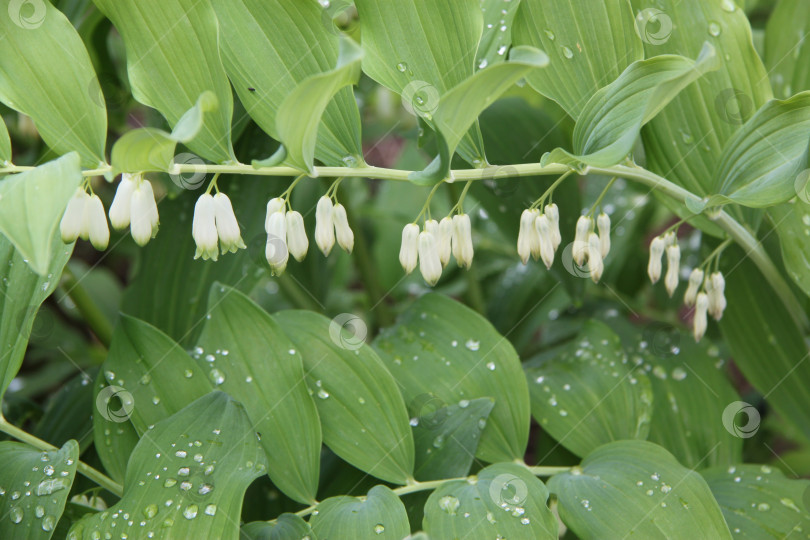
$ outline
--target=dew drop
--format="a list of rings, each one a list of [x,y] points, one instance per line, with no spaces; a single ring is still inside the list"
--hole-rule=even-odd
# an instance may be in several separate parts
[[[440,509],[443,510],[450,515],[455,515],[456,511],[459,507],[460,503],[459,499],[453,496],[444,496],[439,499],[438,504]]]
[[[216,513],[217,509],[216,505],[212,504],[208,504],[210,505],[207,505],[204,511],[205,514],[210,516],[214,516]]]
[[[212,369],[209,373],[209,377],[215,385],[222,385],[225,381],[225,376],[220,370],[216,369]]]
[[[404,73],[407,71],[408,67],[407,63],[401,62],[397,64],[396,67],[399,72]]]
[[[469,339],[465,344],[465,346],[468,350],[473,351],[478,351],[480,347],[480,342],[472,339]]]
[[[710,22],[708,27],[708,31],[710,35],[714,37],[718,37],[721,33],[721,28],[719,24],[715,22]]]
[[[21,508],[17,506],[13,506],[9,511],[10,518],[13,523],[18,524],[22,521],[24,516],[24,512]]]
[[[155,517],[158,511],[157,505],[155,504],[149,504],[144,508],[143,512],[146,517],[150,519]]]
[[[42,520],[41,527],[43,531],[53,531],[55,524],[55,518],[47,514]]]
[[[562,53],[565,58],[569,59],[573,58],[573,53],[571,49],[564,45],[561,49]]]
[[[384,525],[377,523],[374,527],[374,532],[379,535],[380,534],[382,534],[385,530],[385,529]]]
[[[544,32],[548,39],[552,41],[555,40],[555,35],[550,29],[546,29]]]
[[[190,520],[195,518],[196,517],[198,513],[198,509],[197,505],[193,504],[188,506],[183,510],[183,514],[185,518]]]

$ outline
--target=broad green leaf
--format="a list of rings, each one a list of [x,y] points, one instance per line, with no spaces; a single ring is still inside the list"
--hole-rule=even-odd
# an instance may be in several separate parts
[[[37,422],[35,428],[29,432],[38,438],[58,447],[73,439],[79,444],[80,452],[85,451],[93,441],[92,432],[92,421],[95,393],[93,385],[93,381],[98,369],[92,368],[76,375],[68,380],[55,392],[49,397],[42,416]]]
[[[387,0],[357,0],[356,4],[361,24],[362,45],[365,52],[363,71],[380,84],[401,95],[405,106],[410,112],[429,121],[447,92],[472,76],[475,70],[475,59],[484,24],[479,0],[457,0],[453,4],[431,0],[405,0],[394,2]],[[482,164],[486,161],[480,130],[475,122],[459,151],[463,158],[472,164]]]
[[[807,240],[807,232],[810,227],[810,204],[800,197],[793,201],[772,207],[768,211],[780,240],[782,256],[787,272],[793,280],[806,293],[810,297],[810,244]]]
[[[418,185],[430,185],[446,179],[450,173],[451,157],[472,125],[477,125],[477,117],[501,95],[525,75],[538,68],[544,67],[549,61],[545,53],[531,47],[516,47],[511,50],[509,61],[479,71],[443,95],[432,117],[432,123],[438,131],[439,156],[435,162],[424,171],[410,174],[409,179]]]
[[[175,125],[173,131],[169,133],[157,128],[140,128],[129,131],[119,138],[113,147],[111,159],[115,172],[128,172],[133,173],[151,171],[161,172],[169,170],[175,155],[175,149],[178,142],[187,144],[194,139],[203,128],[205,114],[216,109],[216,96],[208,90],[199,96],[195,105],[185,113]]]
[[[580,162],[594,166],[612,166],[624,159],[633,149],[642,127],[651,120],[686,87],[705,74],[719,68],[720,61],[713,46],[707,42],[695,60],[675,55],[663,55],[633,63],[612,83],[598,91],[585,105],[576,124],[573,137],[573,153],[559,149],[544,157],[543,163],[561,163]]]
[[[129,418],[127,413],[129,405],[125,406],[122,397],[126,400],[128,396],[124,394],[113,395],[109,390],[105,390],[108,386],[102,370],[94,382],[94,402],[93,427],[94,447],[108,476],[117,482],[122,483],[125,476],[129,458],[139,439],[138,433]],[[97,406],[98,394],[102,395],[101,401],[102,407]]]
[[[350,87],[340,89],[317,118],[308,104],[299,104],[285,100],[308,77],[331,71],[338,65],[338,35],[323,23],[327,20],[317,2],[285,2],[281,0],[214,0],[212,3],[218,18],[221,32],[220,45],[226,70],[246,110],[262,129],[276,139],[281,139],[276,116],[289,105],[299,114],[306,114],[307,120],[299,119],[300,123],[315,122],[307,131],[317,131],[316,158],[329,166],[342,166],[353,159],[358,164],[363,162],[358,108]]]
[[[61,239],[57,233],[65,208],[82,180],[78,153],[71,153],[31,170],[5,177],[0,183],[0,232],[9,239],[34,271],[41,275],[47,274]]]
[[[309,77],[296,86],[286,97],[276,115],[276,131],[287,153],[285,162],[301,170],[312,173],[319,124],[324,112],[332,99],[342,88],[349,87],[358,81],[361,73],[360,62],[363,56],[363,50],[349,38],[343,37],[340,41],[340,54],[335,68]],[[351,164],[357,164],[358,160],[355,156],[347,156]]]
[[[784,202],[796,195],[795,185],[798,174],[808,166],[808,146],[810,142],[810,90],[783,101],[774,100],[769,102],[752,117],[728,142],[725,148],[715,176],[714,192],[732,202],[751,207],[764,207]]]
[[[764,59],[775,95],[780,98],[787,98],[798,92],[810,90],[810,41],[808,34],[810,27],[810,12],[803,0],[780,0],[771,14],[765,32],[765,52]]]
[[[217,20],[210,3],[193,0],[94,0],[95,5],[113,22],[125,42],[129,80],[135,100],[158,110],[173,128],[205,92],[211,92],[216,98],[216,109],[205,115],[202,129],[195,139],[186,144],[190,149],[204,158],[216,162],[235,160],[231,143],[231,120],[233,108],[233,99],[229,82],[220,58]]]
[[[62,515],[76,472],[79,456],[79,447],[75,440],[69,440],[58,450],[43,452],[25,444],[14,442],[0,442],[0,461],[3,465],[0,471],[0,484],[2,491],[0,498],[0,536],[5,540],[47,540],[51,538],[57,523]]]
[[[527,80],[534,89],[560,104],[571,117],[578,119],[587,103],[598,90],[613,82],[630,64],[643,58],[642,43],[634,28],[632,12],[628,0],[609,0],[597,3],[587,0],[522,0],[514,23],[513,40],[517,45],[530,45],[546,51],[550,58],[550,65],[546,70],[528,75]]]
[[[720,322],[720,328],[736,365],[751,384],[759,390],[767,401],[785,420],[810,437],[810,392],[806,383],[810,378],[810,363],[806,360],[810,352],[800,330],[766,280],[752,262],[746,258],[740,249],[726,250],[723,260],[728,264],[726,272],[733,267],[733,273],[727,278],[726,295],[729,307]]]
[[[666,326],[653,324],[646,328],[640,341],[636,340],[628,350],[630,360],[648,373],[654,399],[648,440],[668,449],[684,466],[698,469],[719,465],[726,465],[739,462],[742,458],[742,439],[727,430],[723,424],[723,413],[728,405],[740,399],[725,373],[726,364],[719,356],[717,347],[703,342],[697,345],[691,336]]]
[[[269,522],[262,521],[249,523],[242,526],[242,538],[246,540],[295,540],[302,539],[308,536],[312,540],[317,540],[309,524],[300,517],[294,514],[288,513],[284,513],[273,521]]]
[[[196,399],[210,392],[213,387],[206,375],[177,343],[160,331],[147,323],[123,314],[113,334],[109,352],[102,369],[107,386],[99,391],[96,400],[98,412],[109,420],[122,422],[129,418],[139,434],[143,435],[150,426],[174,414]]]
[[[446,405],[433,396],[425,395],[423,399],[416,398],[412,403],[414,418],[417,423],[413,428],[416,453],[416,466],[414,475],[418,481],[425,481],[466,476],[470,471],[481,436],[494,404],[493,398],[479,398]]]
[[[425,506],[423,528],[431,538],[529,538],[540,540],[557,538],[557,522],[547,505],[549,492],[545,485],[521,464],[501,463],[485,468],[477,474],[474,481],[458,480],[444,483],[430,495]]]
[[[410,430],[408,414],[395,380],[375,352],[361,340],[345,339],[341,332],[345,324],[363,324],[358,318],[349,319],[344,315],[331,320],[316,313],[304,311],[285,311],[273,316],[281,330],[301,353],[308,386],[314,397],[323,430],[324,443],[344,460],[367,473],[386,481],[403,484],[413,478],[414,462],[413,436]]]
[[[3,44],[3,53],[0,57],[0,100],[10,107],[32,118],[45,143],[58,155],[75,151],[80,155],[82,164],[92,168],[105,161],[105,144],[107,128],[106,109],[103,100],[98,99],[101,90],[87,51],[79,35],[65,16],[48,1],[27,2],[19,1],[6,1],[0,19],[0,40]]]
[[[527,444],[530,418],[528,390],[518,356],[507,339],[496,332],[489,322],[467,307],[439,294],[427,294],[415,301],[400,317],[394,326],[383,331],[372,343],[399,384],[406,402],[410,405],[423,394],[433,394],[446,403],[456,403],[463,399],[469,400],[490,396],[495,402],[475,456],[487,462],[509,461],[522,458]]]
[[[329,498],[319,504],[317,513],[311,517],[310,523],[317,538],[323,540],[378,538],[385,540],[401,540],[410,534],[410,527],[405,507],[399,499],[389,488],[380,485],[372,488],[364,501],[356,497],[342,496]]]
[[[4,121],[0,117],[0,164],[10,163],[12,159],[12,148],[7,128]]]
[[[731,535],[727,527],[720,509],[704,479],[697,473],[684,467],[665,449],[646,441],[620,441],[604,445],[588,456],[580,465],[569,472],[556,475],[549,480],[549,490],[557,496],[560,519],[580,538],[620,539],[630,536],[648,539],[683,538],[703,538],[730,539]]]
[[[198,399],[177,413],[159,422],[143,436],[131,456],[124,486],[124,497],[115,505],[103,512],[88,515],[73,526],[68,536],[71,540],[90,540],[110,534],[119,537],[124,533],[131,538],[217,538],[225,540],[239,539],[239,517],[245,491],[253,480],[266,473],[267,464],[252,425],[242,405],[222,392],[212,392]]]
[[[736,535],[748,538],[790,538],[793,534],[808,530],[810,526],[810,509],[806,506],[810,500],[810,480],[793,480],[786,478],[781,471],[766,465],[753,465],[747,464],[723,468],[716,468],[702,472],[704,477],[722,510],[729,528]]]
[[[591,320],[584,325],[576,340],[562,350],[553,350],[525,369],[529,383],[533,416],[550,435],[566,448],[578,456],[584,457],[603,444],[617,440],[647,438],[653,413],[653,395],[649,380],[643,372],[637,372],[625,353],[618,336],[602,323]]]
[[[15,249],[7,238],[0,236],[0,320],[0,377],[0,399],[3,396],[8,386],[15,377],[22,363],[35,318],[41,304],[57,287],[64,267],[72,252],[72,246],[67,246],[62,243],[57,231],[52,238],[51,264],[44,276],[33,272],[23,255]]]
[[[270,465],[268,473],[276,486],[293,499],[312,504],[318,486],[319,464],[322,438],[320,422],[315,404],[307,389],[301,355],[276,322],[260,307],[238,290],[214,283],[209,296],[207,321],[194,352],[198,365],[216,387],[242,400],[259,436]]]
[[[484,26],[476,57],[476,68],[481,69],[503,62],[506,58],[506,54],[512,43],[513,21],[522,0],[483,0],[481,4]]]
[[[723,149],[730,138],[772,95],[766,71],[753,46],[749,21],[742,10],[733,1],[663,0],[652,6],[648,0],[631,0],[636,12],[637,26],[646,37],[645,50],[647,57],[664,54],[675,54],[693,58],[698,55],[705,41],[709,40],[722,62],[719,70],[707,74],[676,97],[642,132],[648,168],[700,196],[711,195],[714,184],[714,174]]]

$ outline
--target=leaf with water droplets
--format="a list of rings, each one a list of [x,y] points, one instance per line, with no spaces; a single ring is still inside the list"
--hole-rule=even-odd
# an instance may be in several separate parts
[[[35,449],[25,444],[14,442],[0,442],[0,533],[0,538],[14,540],[48,540],[53,535],[54,529],[62,514],[75,477],[79,455],[79,447],[75,440],[69,440],[61,449],[44,452]]]
[[[719,467],[701,472],[719,504],[730,530],[740,537],[753,538],[789,538],[794,533],[810,530],[810,480],[802,479],[787,479],[782,471],[766,465],[745,464],[727,467]]]
[[[622,439],[646,439],[649,432],[653,409],[653,396],[649,380],[643,372],[638,372],[625,354],[618,336],[602,323],[597,321],[588,321],[573,342],[561,349],[555,349],[527,362],[526,373],[530,390],[533,416],[547,432],[571,452],[583,457],[604,443]]]
[[[387,487],[381,485],[373,487],[369,492],[366,499],[362,500],[356,497],[342,496],[329,498],[319,503],[317,511],[310,519],[310,524],[317,538],[326,539],[363,539],[400,540],[410,534],[410,527],[405,507],[398,497]]]
[[[481,4],[484,20],[484,27],[476,58],[478,68],[480,69],[501,63],[507,58],[506,54],[512,43],[512,24],[518,7],[521,3],[520,0],[483,0]]]
[[[102,396],[102,408],[94,408],[93,421],[94,448],[102,463],[107,474],[117,482],[122,483],[124,479],[129,458],[139,439],[139,434],[128,417],[117,414],[102,414],[102,411],[107,411],[110,396]],[[101,392],[109,393],[107,380],[103,369],[94,380],[94,401]],[[116,402],[112,404],[112,411],[126,411],[119,395]]]
[[[426,395],[434,395],[445,404],[485,397],[492,397],[495,402],[475,456],[487,462],[509,461],[523,457],[528,439],[530,417],[528,389],[518,356],[508,340],[499,334],[485,318],[458,302],[438,294],[426,294],[415,301],[400,317],[395,325],[383,331],[374,341],[373,345],[399,384],[406,402],[411,406]]]
[[[665,449],[646,441],[620,441],[605,444],[593,452],[577,467],[568,472],[553,476],[548,483],[550,491],[557,495],[560,519],[580,538],[626,538],[630,536],[641,538],[709,538],[730,540],[731,536],[720,509],[704,479],[698,473],[684,467]]]
[[[278,488],[291,497],[301,502],[313,503],[317,489],[322,436],[318,413],[313,399],[307,391],[301,355],[273,318],[249,298],[237,290],[215,283],[209,294],[209,314],[194,353],[197,364],[214,386],[240,399],[261,436],[261,444],[267,455],[270,466],[268,474]]]
[[[239,537],[239,522],[233,518],[240,515],[245,491],[252,481],[266,473],[267,463],[251,422],[243,406],[222,392],[211,392],[190,404],[177,413],[159,422],[141,438],[130,459],[124,484],[124,496],[117,504],[102,512],[86,516],[74,525],[66,538],[70,540],[94,540],[113,533],[119,539],[123,533],[130,538],[215,538],[235,540]]]
[[[315,400],[323,430],[324,442],[340,457],[361,470],[386,481],[404,484],[413,476],[414,458],[413,439],[408,422],[408,414],[401,394],[391,374],[371,347],[365,344],[365,326],[359,318],[344,320],[342,326],[338,318],[331,320],[319,314],[303,311],[284,311],[273,316],[282,330],[302,354],[308,387],[319,398]]]
[[[302,540],[306,538],[313,540],[317,540],[309,524],[300,517],[291,513],[283,513],[272,522],[260,521],[247,523],[242,526],[242,534],[241,538],[245,540]]]
[[[512,463],[500,463],[485,468],[470,480],[457,480],[444,483],[431,494],[425,505],[423,527],[431,538],[531,538],[536,540],[557,539],[557,521],[547,505],[549,494],[547,487],[524,466]]]
[[[447,406],[437,398],[427,395],[422,399],[416,399],[411,404],[411,412],[416,424],[413,428],[416,454],[415,476],[417,480],[424,481],[465,476],[469,473],[480,439],[495,401],[488,397],[461,401]]]

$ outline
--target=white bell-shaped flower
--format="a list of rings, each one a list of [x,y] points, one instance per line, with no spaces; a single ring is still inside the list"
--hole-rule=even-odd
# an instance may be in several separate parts
[[[602,256],[602,247],[600,237],[594,231],[588,234],[588,267],[592,281],[595,283],[599,282],[602,276],[604,269],[604,264]]]
[[[472,239],[471,222],[468,214],[458,214],[453,217],[454,232],[452,240],[452,251],[455,258],[460,267],[469,268],[472,263],[474,255],[474,251]]]
[[[454,228],[452,218],[448,216],[442,219],[439,224],[437,239],[437,247],[439,255],[439,258],[443,267],[449,263],[452,252],[452,240]]]
[[[706,288],[709,299],[708,311],[715,320],[720,320],[727,305],[727,302],[724,294],[725,282],[723,275],[719,272],[714,272],[708,279]]]
[[[575,237],[572,250],[572,256],[575,263],[579,266],[583,266],[588,256],[589,249],[588,238],[593,226],[593,219],[587,216],[580,216],[576,224],[575,233]]]
[[[195,259],[201,258],[205,260],[211,259],[217,261],[219,253],[218,246],[218,236],[215,218],[215,207],[214,198],[208,192],[199,197],[195,205],[192,226],[192,235],[196,244]]]
[[[684,296],[684,304],[689,307],[691,307],[695,305],[696,298],[704,279],[704,271],[698,267],[692,270],[689,278],[686,292]]]
[[[562,241],[559,221],[560,220],[559,211],[557,205],[552,203],[545,206],[544,211],[550,222],[552,237],[552,243],[553,249],[555,253]]]
[[[286,205],[286,201],[281,198],[277,197],[270,200],[267,204],[265,224],[265,231],[269,233],[270,223],[270,219],[273,214],[279,212],[284,212]]]
[[[667,270],[664,281],[667,292],[670,297],[672,297],[679,283],[680,267],[680,256],[681,254],[679,245],[676,243],[670,245],[666,248],[667,262]]]
[[[285,213],[282,209],[271,214],[267,224],[267,231],[268,235],[265,254],[273,275],[279,276],[285,271],[289,258],[289,252],[286,239],[287,237],[287,225]]]
[[[333,204],[331,199],[326,196],[322,196],[319,200],[316,207],[316,215],[315,238],[316,244],[324,255],[328,256],[332,249],[335,243],[335,230],[333,218]]]
[[[693,328],[694,338],[696,342],[700,342],[706,331],[708,322],[707,319],[707,314],[709,303],[708,295],[704,292],[699,292],[696,297],[696,304],[693,322]]]
[[[110,234],[107,222],[107,216],[102,201],[97,195],[93,194],[86,202],[85,213],[85,224],[91,244],[98,250],[102,251],[106,249],[109,243]]]
[[[529,259],[532,254],[531,238],[534,233],[533,231],[535,224],[535,215],[531,209],[526,209],[521,214],[518,237],[517,244],[517,250],[520,258],[524,265],[527,264]]]
[[[230,200],[225,194],[220,192],[213,196],[215,213],[216,228],[219,238],[222,255],[229,252],[235,253],[240,249],[245,249],[246,246],[241,236],[238,220],[237,220]]]
[[[611,222],[609,216],[602,211],[597,218],[597,227],[599,235],[602,259],[606,258],[609,253],[611,246],[610,232]]]
[[[437,283],[441,276],[442,268],[434,235],[427,230],[420,233],[418,237],[418,256],[421,273],[425,281],[429,286],[433,286]]]
[[[648,265],[648,275],[652,283],[655,284],[660,278],[662,270],[662,259],[665,248],[665,243],[663,238],[659,237],[655,237],[650,244],[650,255]]]
[[[132,196],[137,184],[141,179],[128,173],[123,173],[110,207],[109,214],[110,224],[117,230],[122,230],[130,225],[131,206]]]
[[[291,211],[286,213],[287,231],[287,245],[290,253],[297,261],[301,262],[306,256],[309,245],[304,222],[302,215],[296,211]]]
[[[77,188],[74,194],[69,201],[66,208],[60,223],[60,230],[62,239],[64,243],[71,243],[76,241],[82,234],[86,222],[85,217],[87,204],[90,198],[89,194],[82,188]]]
[[[550,269],[553,263],[555,253],[553,245],[553,234],[550,219],[544,214],[538,216],[535,221],[535,227],[538,241],[540,245],[540,256],[547,269]]]
[[[403,227],[401,246],[399,256],[399,260],[406,274],[410,274],[416,267],[418,260],[418,239],[420,232],[418,225],[411,223]]]
[[[434,241],[438,234],[439,224],[437,220],[431,219],[427,219],[424,224],[424,231],[431,233],[434,237]]]
[[[354,234],[349,225],[345,208],[339,203],[333,207],[333,218],[337,242],[343,249],[349,253],[352,252],[354,244]]]
[[[140,180],[132,194],[130,213],[131,221],[130,226],[132,237],[138,245],[142,246],[146,245],[149,241],[157,232],[159,224],[159,219],[153,190],[151,184],[148,180]]]

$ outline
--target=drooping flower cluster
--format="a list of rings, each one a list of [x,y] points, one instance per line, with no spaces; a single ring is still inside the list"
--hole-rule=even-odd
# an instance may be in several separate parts
[[[445,217],[440,222],[430,219],[425,221],[424,228],[420,233],[419,226],[414,223],[406,225],[403,230],[399,259],[406,274],[410,274],[419,263],[420,271],[426,283],[431,286],[435,285],[440,278],[444,267],[450,262],[451,253],[460,267],[469,268],[472,263],[474,252],[472,240],[471,222],[468,214],[458,214],[452,217]]]
[[[561,236],[559,226],[559,212],[557,206],[553,203],[546,206],[543,213],[535,208],[524,210],[521,216],[518,240],[518,253],[523,263],[527,264],[530,256],[535,259],[541,258],[548,269],[552,266],[557,248],[561,242]]]
[[[60,231],[63,242],[72,243],[78,239],[89,240],[94,247],[99,250],[105,250],[108,245],[110,236],[105,212],[102,202],[98,196],[87,193],[84,188],[80,187],[69,201],[60,224]]]
[[[115,229],[122,230],[129,226],[133,238],[138,245],[145,246],[157,233],[159,225],[159,216],[154,194],[151,183],[140,174],[134,175],[123,173],[109,212],[110,222]]]
[[[695,340],[699,342],[705,334],[708,323],[708,315],[719,321],[722,317],[727,304],[724,293],[725,287],[725,279],[719,271],[714,272],[704,279],[705,274],[703,269],[695,267],[690,274],[684,298],[684,304],[689,307],[694,307],[693,332]],[[662,258],[665,251],[667,258],[667,270],[664,280],[666,290],[671,298],[674,294],[679,283],[680,269],[680,250],[675,232],[668,232],[663,237],[659,236],[653,239],[650,245],[650,257],[648,265],[648,274],[653,284],[660,279],[662,268]]]
[[[192,235],[196,244],[195,258],[210,259],[216,261],[220,253],[234,253],[246,247],[241,235],[239,225],[234,213],[230,199],[224,193],[220,192],[213,196],[208,192],[199,197],[195,206],[192,228]]]

